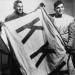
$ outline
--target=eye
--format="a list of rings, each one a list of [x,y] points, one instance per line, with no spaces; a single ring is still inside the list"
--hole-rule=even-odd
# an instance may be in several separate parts
[[[61,8],[64,8],[64,6],[61,6]]]
[[[61,8],[59,7],[56,8],[57,10]]]

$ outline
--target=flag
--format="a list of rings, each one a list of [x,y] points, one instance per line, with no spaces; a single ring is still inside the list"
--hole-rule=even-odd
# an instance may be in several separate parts
[[[56,44],[59,44],[57,45],[61,48],[59,52],[58,50],[59,54],[61,50],[62,51],[66,52],[65,51],[64,45],[65,46],[61,36],[55,25],[54,25],[52,21],[53,21],[51,17],[48,16],[44,9],[42,9],[42,14],[43,18],[42,18],[44,30],[45,31],[45,35],[46,35],[49,43],[52,48],[54,48],[54,45],[52,44],[53,40]],[[62,53],[63,52],[61,52],[61,53]]]
[[[48,40],[49,44],[49,47],[53,49],[55,53],[50,54],[50,56],[48,60],[49,65],[52,72],[59,64],[61,64],[63,62],[66,56],[66,51],[64,45],[64,43],[60,34],[57,29],[53,23],[53,19],[47,15],[47,14],[44,9],[41,9],[42,13],[42,26],[43,24],[45,38],[43,39],[46,40],[44,39]],[[49,61],[49,59],[50,59],[50,60]]]
[[[30,14],[20,18],[7,22],[6,22],[4,27],[3,28],[5,31],[8,38],[10,42],[16,57],[17,57],[17,59],[21,66],[21,70],[24,74],[25,75],[26,75],[27,72],[27,75],[47,75],[49,70],[48,69],[47,63],[45,59],[40,63],[38,67],[36,67],[36,63],[37,63],[39,59],[42,54],[42,52],[41,52],[33,59],[30,58],[30,56],[41,48],[41,46],[42,46],[44,45],[46,41],[44,41],[44,37],[43,32],[42,22],[41,20],[42,14],[40,9],[38,9],[38,10]]]
[[[60,64],[64,60],[66,53],[64,46],[64,42],[63,42],[62,38],[57,29],[53,24],[51,19],[47,14],[43,8],[41,8],[37,10],[36,11],[29,14],[20,18],[7,22],[6,22],[4,27],[3,27],[9,40],[11,44],[16,57],[17,57],[17,59],[21,66],[21,70],[24,74],[25,75],[27,72],[27,75],[46,75],[48,74],[50,70],[48,66],[48,64],[45,57],[45,56],[50,53],[47,52],[48,48],[47,50],[42,47],[44,47],[48,45],[49,42],[49,44],[50,48],[52,48],[57,55],[61,55],[58,57],[56,58],[58,59],[54,59],[50,58],[54,61],[55,65],[53,66],[55,67]],[[42,49],[43,51],[46,50],[46,53],[41,51]],[[51,49],[48,50],[52,51],[51,50]],[[45,58],[44,60],[42,59]],[[48,40],[48,43],[47,42]],[[37,55],[34,55],[35,54]],[[32,58],[34,59],[31,59]]]

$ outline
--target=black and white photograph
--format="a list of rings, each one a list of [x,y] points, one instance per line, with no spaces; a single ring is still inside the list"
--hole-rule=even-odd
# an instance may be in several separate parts
[[[0,0],[0,75],[75,75],[75,0]]]

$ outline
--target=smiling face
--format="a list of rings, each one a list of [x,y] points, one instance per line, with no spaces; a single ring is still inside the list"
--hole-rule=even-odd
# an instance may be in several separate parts
[[[55,10],[56,14],[62,15],[64,12],[64,5],[62,4],[60,4],[56,6]]]
[[[23,4],[21,3],[17,3],[15,7],[15,11],[19,13],[23,13]]]

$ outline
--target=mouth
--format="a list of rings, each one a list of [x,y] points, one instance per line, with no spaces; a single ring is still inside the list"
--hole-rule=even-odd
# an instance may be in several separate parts
[[[18,12],[22,13],[24,11],[22,10],[18,10]]]
[[[63,11],[60,11],[57,13],[62,14],[63,14]]]

